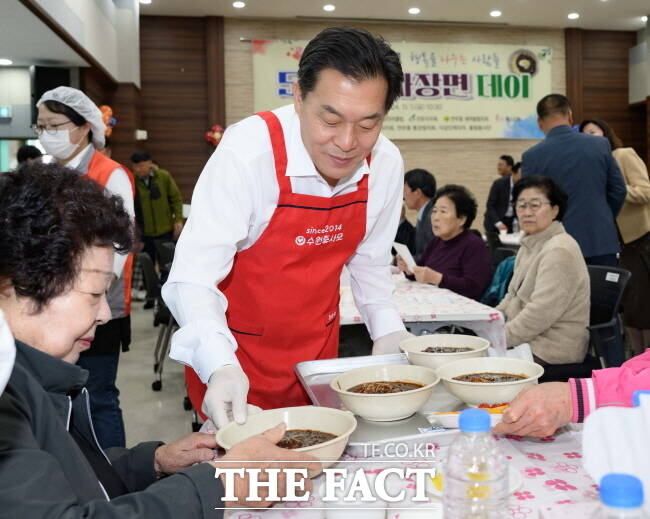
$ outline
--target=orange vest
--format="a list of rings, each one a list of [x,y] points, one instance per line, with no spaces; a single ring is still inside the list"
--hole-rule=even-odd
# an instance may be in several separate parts
[[[120,168],[126,172],[131,184],[133,197],[135,194],[135,184],[133,175],[130,170],[96,150],[89,164],[86,176],[97,182],[101,186],[105,188],[112,173],[115,169]],[[125,316],[130,314],[131,298],[132,272],[133,268],[134,254],[130,253],[127,258],[121,277],[124,293],[124,300]]]

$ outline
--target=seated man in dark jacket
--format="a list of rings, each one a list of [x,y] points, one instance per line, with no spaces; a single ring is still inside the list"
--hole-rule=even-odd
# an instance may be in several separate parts
[[[107,197],[96,183],[58,165],[31,165],[19,172],[0,175],[0,251],[0,307],[16,340],[15,365],[0,402],[0,517],[21,518],[222,518],[224,489],[214,470],[222,461],[212,462],[216,445],[213,435],[195,433],[167,445],[148,441],[130,449],[121,448],[101,449],[93,432],[86,381],[89,373],[75,364],[81,351],[90,349],[96,327],[112,317],[105,296],[112,277],[113,251],[128,252],[132,246],[131,222],[118,196]],[[313,458],[275,446],[284,432],[281,426],[236,445],[222,460],[266,468],[280,463],[251,464],[254,459],[303,461],[314,469]]]

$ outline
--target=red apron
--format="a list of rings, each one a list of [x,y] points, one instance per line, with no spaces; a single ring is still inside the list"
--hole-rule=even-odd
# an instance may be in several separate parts
[[[294,373],[294,365],[299,362],[336,357],[338,353],[339,331],[339,291],[341,270],[365,235],[368,192],[368,175],[363,176],[354,192],[329,198],[292,193],[290,177],[286,176],[287,157],[282,127],[277,117],[271,111],[257,114],[266,122],[270,135],[279,190],[278,204],[267,227],[253,246],[236,254],[231,272],[218,286],[228,300],[227,323],[238,344],[237,357],[250,382],[248,402],[266,409],[310,404],[309,399]],[[200,410],[206,387],[191,368],[185,368],[189,396],[195,409]]]

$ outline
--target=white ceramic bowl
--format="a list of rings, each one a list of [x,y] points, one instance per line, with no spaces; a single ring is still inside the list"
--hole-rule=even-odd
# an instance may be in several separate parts
[[[340,458],[347,444],[349,437],[357,426],[357,421],[351,412],[325,407],[307,406],[267,410],[248,416],[246,423],[242,424],[231,422],[217,432],[216,439],[219,445],[228,450],[234,445],[250,437],[261,433],[283,422],[287,425],[287,429],[308,429],[335,434],[337,438],[309,447],[294,449],[299,452],[305,452],[323,461],[323,468],[327,468]]]
[[[533,362],[519,359],[500,357],[481,357],[458,360],[440,367],[437,372],[450,392],[469,405],[476,406],[482,403],[494,404],[511,402],[520,391],[526,387],[537,384],[537,380],[544,372],[543,367]],[[519,374],[528,376],[528,378],[518,381],[499,383],[478,383],[453,380],[453,377],[482,372],[489,372]]]
[[[430,398],[434,387],[440,380],[434,370],[425,367],[404,364],[400,365],[391,365],[371,366],[354,369],[340,374],[331,381],[330,386],[338,395],[345,407],[360,417],[373,421],[393,421],[402,419],[410,416],[420,409]],[[382,394],[369,394],[355,393],[347,390],[358,384],[378,381],[396,381],[422,383],[423,387],[413,390],[396,393]]]
[[[407,339],[400,343],[400,349],[405,353],[412,364],[436,369],[443,365],[457,360],[484,356],[488,347],[490,346],[490,342],[486,339],[474,336],[455,334],[430,334]],[[429,353],[422,351],[428,347],[435,347],[442,346],[470,347],[473,351],[449,353]]]

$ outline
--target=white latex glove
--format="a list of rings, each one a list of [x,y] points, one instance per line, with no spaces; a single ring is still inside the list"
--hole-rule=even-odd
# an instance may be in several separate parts
[[[202,406],[202,410],[214,423],[219,429],[223,427],[233,419],[238,423],[245,423],[247,416],[247,396],[249,388],[249,382],[247,376],[238,365],[225,365],[214,372],[210,377]],[[232,419],[228,416],[232,412]]]
[[[209,434],[215,434],[218,432],[219,428],[213,423],[211,419],[207,419],[202,425],[198,432]],[[247,404],[247,417],[258,413],[263,410],[259,407],[251,404]],[[233,421],[232,414],[229,409],[228,414],[229,421]]]
[[[378,338],[373,342],[372,355],[393,354],[400,353],[399,344],[405,340],[416,336],[405,330],[397,331]]]

